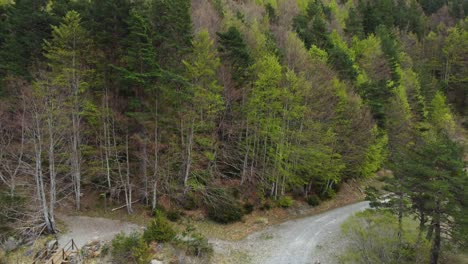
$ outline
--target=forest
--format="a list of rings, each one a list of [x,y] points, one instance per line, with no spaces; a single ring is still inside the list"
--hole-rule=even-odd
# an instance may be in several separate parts
[[[460,0],[74,0],[2,0],[0,4],[0,241],[12,235],[24,237],[57,233],[57,212],[89,210],[90,200],[110,206],[124,205],[128,215],[142,207],[151,212],[161,207],[185,210],[202,209],[214,221],[225,223],[239,221],[248,211],[276,206],[287,207],[297,199],[313,204],[334,198],[344,182],[370,179],[383,168],[393,174],[385,182],[384,190],[366,189],[372,205],[397,220],[400,238],[406,217],[414,217],[419,233],[431,246],[425,263],[439,263],[446,243],[458,248],[468,248],[468,178],[466,169],[468,114],[468,1]],[[415,263],[408,254],[398,253],[394,263]],[[416,249],[399,242],[399,249],[406,252]],[[382,193],[387,193],[386,203],[381,201]]]

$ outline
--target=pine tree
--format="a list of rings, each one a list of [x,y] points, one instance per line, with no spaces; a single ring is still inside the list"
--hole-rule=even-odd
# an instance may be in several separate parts
[[[241,87],[246,84],[249,79],[249,67],[252,65],[253,61],[243,37],[237,28],[233,26],[230,26],[227,32],[218,32],[217,34],[220,44],[219,51],[222,57],[226,59],[230,63],[231,67],[232,77],[236,83],[237,87]]]
[[[52,16],[45,10],[48,0],[17,0],[14,5],[10,5],[6,7],[5,17],[2,20],[3,34],[2,40],[0,40],[0,80],[4,78],[7,74],[24,78],[30,81],[31,77],[29,70],[35,59],[42,58],[42,46],[43,40],[50,38],[51,29],[50,26],[53,22]]]
[[[75,11],[71,11],[66,14],[63,21],[58,27],[54,26],[51,40],[45,42],[44,49],[44,55],[47,59],[48,65],[50,69],[50,78],[54,86],[68,96],[68,100],[67,105],[69,109],[69,116],[71,124],[70,139],[71,144],[70,149],[71,155],[70,159],[71,163],[71,174],[73,182],[75,197],[76,209],[80,210],[80,205],[82,173],[81,165],[82,161],[81,147],[83,143],[82,140],[82,114],[84,106],[87,102],[85,96],[89,88],[92,71],[90,68],[89,51],[91,44],[89,34],[81,25],[81,19],[79,14]]]

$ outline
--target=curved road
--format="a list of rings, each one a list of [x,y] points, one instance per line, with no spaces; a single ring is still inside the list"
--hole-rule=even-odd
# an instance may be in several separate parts
[[[289,221],[279,225],[270,227],[265,230],[252,234],[240,242],[214,241],[215,251],[224,254],[233,250],[244,252],[248,257],[250,263],[266,264],[295,264],[336,263],[336,257],[342,252],[346,242],[341,237],[341,224],[350,216],[369,207],[368,202],[360,202],[354,204],[339,208],[317,215],[300,219]]]

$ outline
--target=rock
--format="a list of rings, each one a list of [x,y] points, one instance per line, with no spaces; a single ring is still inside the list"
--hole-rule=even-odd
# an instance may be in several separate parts
[[[163,264],[163,262],[155,259],[151,260],[150,264]]]
[[[20,243],[13,237],[9,237],[8,240],[3,243],[2,248],[7,252],[13,251],[14,250],[18,248]]]
[[[54,250],[58,245],[58,243],[57,245],[58,241],[54,239],[55,240],[48,241],[46,247],[47,245],[47,250],[50,251]]]

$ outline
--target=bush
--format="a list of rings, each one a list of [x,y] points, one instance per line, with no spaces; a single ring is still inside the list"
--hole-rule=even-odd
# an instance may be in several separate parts
[[[249,214],[253,212],[254,208],[254,205],[252,203],[248,202],[247,202],[243,204],[244,212],[245,214]]]
[[[224,223],[224,224],[233,222],[241,220],[244,213],[244,211],[241,205],[238,201],[231,197],[224,197],[221,199],[219,199],[212,204],[208,205],[208,216],[213,220],[220,223]]]
[[[307,203],[311,206],[318,206],[320,203],[321,202],[319,197],[318,196],[314,194],[315,195],[312,195],[308,197],[307,198]]]
[[[143,239],[138,233],[135,232],[128,235],[121,233],[115,236],[111,243],[112,244],[112,248],[111,252],[113,260],[113,263],[122,264],[131,262],[139,264],[147,264],[151,259],[151,253],[149,248]]]
[[[326,190],[325,192],[321,192],[319,195],[319,198],[322,200],[326,200],[333,199],[336,195],[336,194],[335,190],[330,188],[331,189]]]
[[[156,210],[155,217],[147,228],[143,234],[143,239],[148,243],[155,241],[158,242],[166,242],[171,240],[175,237],[175,232],[172,228],[168,220],[164,216],[162,212]]]
[[[269,200],[265,200],[264,202],[263,200],[261,207],[260,205],[260,210],[267,211],[265,210],[269,210],[273,207],[271,201]]]
[[[278,206],[285,208],[291,207],[293,205],[294,201],[291,197],[287,196],[282,196],[277,202]]]
[[[179,204],[181,205],[184,210],[194,210],[198,208],[199,208],[195,194],[191,193],[188,194],[183,196],[178,199]]]
[[[416,263],[428,263],[430,244],[425,238],[419,237],[418,223],[414,222],[411,218],[403,218],[403,235],[399,237],[399,226],[397,218],[388,211],[382,210],[368,210],[358,213],[346,220],[341,227],[346,240],[353,241],[340,257],[342,263],[399,263],[403,264]]]
[[[181,238],[177,240],[177,245],[185,249],[187,254],[190,255],[200,257],[209,257],[213,254],[213,249],[207,238],[200,233],[196,232],[192,225],[189,225],[183,233]]]
[[[171,210],[166,213],[168,220],[170,220],[172,222],[176,222],[180,220],[181,218],[181,212],[176,210]]]

